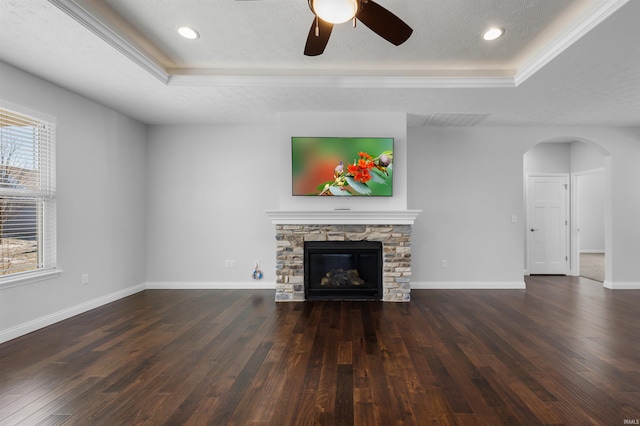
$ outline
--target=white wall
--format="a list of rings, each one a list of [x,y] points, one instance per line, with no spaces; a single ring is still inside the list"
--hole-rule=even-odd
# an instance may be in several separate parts
[[[524,165],[525,179],[527,174],[534,173],[564,173],[569,174],[571,171],[571,143],[540,143],[532,148],[524,154]]]
[[[146,251],[146,127],[118,113],[0,62],[0,100],[57,118],[57,197],[58,265],[64,272],[57,278],[0,290],[0,342],[6,340],[144,288]],[[89,273],[90,284],[82,286],[81,275]]]
[[[412,286],[447,288],[475,287],[510,288],[523,286],[523,220],[522,157],[524,151],[516,132],[492,131],[476,128],[436,128],[409,128],[409,174],[408,179],[409,209],[423,209],[413,228],[412,245]],[[441,268],[441,260],[447,260],[447,268]],[[512,215],[516,215],[518,222],[512,223]]]
[[[523,155],[540,142],[581,141],[599,145],[609,157],[605,175],[605,214],[612,263],[607,266],[607,280],[612,288],[640,288],[640,221],[640,142],[640,129],[568,128],[474,128],[410,128],[408,135],[408,208],[424,210],[414,226],[412,249],[412,286],[453,288],[487,286],[491,283],[505,286],[522,281],[525,235],[523,209],[524,192],[523,181]],[[511,223],[511,214],[518,215],[519,223]],[[448,268],[440,268],[442,259],[448,260]],[[570,166],[563,155],[562,165],[570,170]]]
[[[613,249],[607,251],[607,275],[605,279],[612,288],[640,288],[640,220],[640,157],[640,129],[614,129],[609,132],[605,129],[593,129],[593,140],[601,140],[603,147],[611,153],[609,168],[611,173],[605,171],[605,190],[607,199],[605,201],[605,227],[610,227],[611,242],[607,245]],[[612,270],[612,276],[608,274],[608,270]]]
[[[290,156],[281,156],[279,149],[278,126],[233,127],[223,126],[152,126],[149,131],[148,164],[148,248],[147,279],[151,288],[273,287],[275,282],[275,229],[264,211],[277,208],[280,194],[290,190],[291,184],[283,185],[278,178],[290,162]],[[259,260],[264,276],[263,281],[253,281],[250,276],[255,267],[255,260]],[[225,260],[235,260],[236,268],[225,268]]]
[[[577,176],[577,184],[578,222],[577,226],[579,230],[579,251],[582,253],[605,253],[605,221],[604,217],[605,189],[605,179],[604,172],[598,172],[596,173],[590,173]]]
[[[598,169],[603,169],[605,165],[603,153],[594,147],[593,144],[589,144],[579,141],[570,143],[571,169],[571,173],[577,173],[595,170]]]
[[[406,188],[407,165],[406,152],[406,113],[319,113],[282,113],[280,126],[151,126],[149,132],[148,157],[149,209],[147,280],[151,288],[271,288],[275,286],[275,229],[264,210],[299,210],[344,208],[393,210],[406,208],[407,193]],[[345,200],[341,197],[292,197],[291,192],[291,136],[382,136],[394,138],[394,197],[364,197]],[[265,278],[255,282],[250,276],[255,266],[258,259]],[[225,268],[225,260],[235,260],[236,268]]]
[[[638,213],[637,201],[629,195],[640,190],[637,168],[640,155],[636,148],[640,141],[640,129],[488,128],[408,128],[405,156],[407,173],[406,204],[408,209],[422,209],[413,230],[412,262],[414,287],[462,288],[467,287],[513,288],[523,285],[525,222],[524,214],[523,155],[537,144],[562,138],[569,140],[595,140],[611,153],[615,165],[608,179],[615,188],[611,192],[611,216],[623,225],[611,226],[612,249],[622,254],[611,271],[611,282],[640,283],[640,271],[631,257],[640,255],[639,239],[627,238],[640,232],[640,226],[630,212]],[[354,135],[347,128],[337,126],[323,114],[292,114],[284,118],[278,127],[153,126],[149,132],[149,211],[147,279],[153,287],[224,287],[239,288],[272,286],[275,278],[274,230],[264,210],[328,208],[307,197],[290,198],[290,136],[296,134]],[[249,276],[258,257],[266,276],[262,282],[253,282]],[[294,128],[306,120],[322,123],[326,133]],[[570,147],[563,143],[562,166],[568,173],[571,168]],[[396,209],[384,199],[378,205],[355,204],[361,208]],[[224,259],[236,259],[237,268],[224,268]],[[404,199],[399,197],[397,208],[404,208]],[[448,268],[441,268],[441,260],[447,260]],[[352,122],[346,113],[345,126]],[[384,117],[376,117],[376,123],[385,121]],[[621,234],[622,226],[629,228]]]

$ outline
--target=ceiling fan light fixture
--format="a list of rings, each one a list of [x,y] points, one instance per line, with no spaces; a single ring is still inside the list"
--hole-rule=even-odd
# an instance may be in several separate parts
[[[483,39],[487,41],[492,41],[497,39],[503,35],[505,31],[504,28],[494,27],[492,27],[487,30],[483,35]]]
[[[190,27],[184,26],[178,28],[178,33],[183,37],[192,40],[196,39],[200,37],[200,34],[194,29]]]
[[[334,24],[341,24],[353,19],[357,13],[359,0],[310,0],[312,10],[319,18],[326,22]]]

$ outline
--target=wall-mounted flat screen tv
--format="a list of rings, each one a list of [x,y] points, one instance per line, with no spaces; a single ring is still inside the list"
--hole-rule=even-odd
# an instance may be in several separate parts
[[[394,139],[387,137],[292,137],[292,195],[297,196],[375,196],[388,197],[392,196],[393,182],[393,157]]]

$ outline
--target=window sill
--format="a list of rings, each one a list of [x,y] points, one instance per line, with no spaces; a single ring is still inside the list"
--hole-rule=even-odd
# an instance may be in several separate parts
[[[0,290],[29,284],[41,281],[55,278],[61,275],[63,271],[60,269],[50,269],[50,270],[27,273],[11,277],[7,277],[0,280]]]

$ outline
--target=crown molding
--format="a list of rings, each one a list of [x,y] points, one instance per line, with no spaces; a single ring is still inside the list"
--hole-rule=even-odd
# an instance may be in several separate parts
[[[169,83],[169,75],[165,69],[155,61],[146,56],[143,52],[124,39],[79,5],[74,0],[47,0],[52,4],[89,30],[156,78],[165,84]]]
[[[504,88],[515,87],[515,80],[511,77],[426,77],[404,76],[311,76],[289,75],[170,75],[168,86],[205,86],[280,87],[345,88]]]
[[[517,73],[513,81],[517,87],[521,84],[569,47],[615,12],[620,8],[626,4],[629,0],[608,0],[598,7],[584,19],[572,27],[567,33],[546,49],[536,56],[521,69]]]

